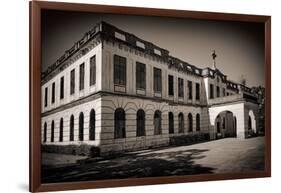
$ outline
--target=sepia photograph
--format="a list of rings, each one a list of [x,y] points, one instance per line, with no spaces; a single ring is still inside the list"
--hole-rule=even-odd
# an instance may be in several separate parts
[[[53,183],[174,176],[241,173],[265,170],[265,84],[265,31],[264,23],[241,21],[225,21],[201,19],[117,14],[54,10],[44,9],[41,14],[41,154],[41,184]]]

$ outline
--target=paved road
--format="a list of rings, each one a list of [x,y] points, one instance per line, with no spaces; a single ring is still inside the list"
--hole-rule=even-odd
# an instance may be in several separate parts
[[[54,167],[54,166],[43,167],[42,172],[42,183],[60,182],[81,181],[88,180],[109,179],[113,179],[135,177],[143,177],[181,175],[212,173],[217,173],[240,172],[255,170],[263,170],[264,166],[264,137],[255,137],[257,138],[245,139],[227,138],[188,146],[170,147],[133,152],[127,154],[113,159],[107,160],[93,161],[81,164],[72,164],[65,166]],[[43,154],[43,160],[54,156],[58,157],[62,155],[47,154]],[[77,159],[74,155],[72,159],[73,160]],[[68,156],[63,156],[66,157],[71,160]]]

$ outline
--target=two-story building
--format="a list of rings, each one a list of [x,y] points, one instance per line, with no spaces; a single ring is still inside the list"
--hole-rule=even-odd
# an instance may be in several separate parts
[[[241,137],[245,138],[256,132],[257,125],[258,107],[256,97],[249,88],[228,80],[226,75],[215,67],[202,69],[169,55],[169,51],[104,22],[100,22],[77,42],[60,58],[42,74],[42,143],[45,147],[54,146],[58,149],[84,145],[98,148],[102,154],[148,148],[168,145],[171,137],[184,136],[195,136],[204,135],[211,139],[223,137]]]

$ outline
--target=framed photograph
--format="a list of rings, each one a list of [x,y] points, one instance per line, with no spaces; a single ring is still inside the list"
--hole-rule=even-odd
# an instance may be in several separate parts
[[[30,191],[52,191],[172,183],[249,178],[271,177],[271,20],[271,16],[234,14],[143,8],[37,1],[30,1]]]

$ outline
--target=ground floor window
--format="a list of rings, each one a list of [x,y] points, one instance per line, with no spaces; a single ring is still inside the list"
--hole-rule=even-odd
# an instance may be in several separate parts
[[[79,141],[83,141],[84,139],[84,114],[81,112],[79,116]]]
[[[61,118],[60,121],[59,136],[59,141],[62,142],[63,140],[63,118]]]
[[[70,141],[74,141],[74,117],[75,116],[71,115],[70,120],[70,130],[68,131],[70,131],[69,135],[69,139]]]
[[[114,132],[114,137],[117,138],[124,138],[126,137],[125,122],[125,113],[124,109],[120,108],[119,108],[115,110]]]
[[[54,129],[55,125],[53,120],[51,126],[51,142],[54,142]]]
[[[169,112],[169,116],[168,114],[169,118],[168,116],[169,120],[169,131],[170,135],[172,133],[174,133],[174,116],[172,112]]]
[[[156,112],[155,110],[154,117],[154,134],[157,135],[161,134],[162,133],[161,129],[162,131],[161,124],[161,113],[158,109]]]
[[[184,133],[184,117],[183,113],[180,113],[178,116],[179,131],[179,133]]]
[[[96,122],[95,117],[95,110],[92,109],[90,113],[89,129],[89,140],[95,140],[95,120]]]
[[[193,118],[191,113],[189,113],[188,116],[188,120],[189,124],[188,131],[191,132],[193,131]]]
[[[196,131],[200,131],[200,116],[198,113],[196,116]]]
[[[137,136],[145,136],[145,112],[141,109],[137,111]]]

